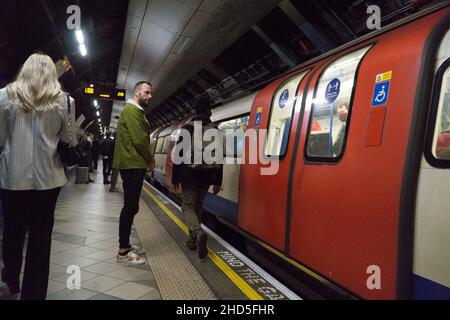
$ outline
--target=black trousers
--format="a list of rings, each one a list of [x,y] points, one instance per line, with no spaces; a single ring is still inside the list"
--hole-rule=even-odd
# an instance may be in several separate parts
[[[98,168],[98,155],[97,157],[93,156],[92,160],[93,166],[93,168],[96,172]]]
[[[130,244],[129,240],[134,217],[139,211],[139,201],[145,175],[145,169],[122,169],[119,171],[123,181],[124,197],[124,206],[120,214],[119,235],[119,240],[120,248],[123,249],[129,248]]]
[[[28,242],[21,298],[23,300],[45,300],[47,292],[52,233],[54,221],[54,212],[60,188],[50,190],[40,191],[33,190],[25,191],[17,191],[1,190],[4,212],[3,245],[2,249],[4,266],[2,273],[2,279],[8,286],[12,295],[20,292],[20,274],[22,266],[24,239],[28,230]]]
[[[106,181],[111,173],[112,167],[112,159],[106,158],[108,159],[103,159],[103,177],[104,181]]]

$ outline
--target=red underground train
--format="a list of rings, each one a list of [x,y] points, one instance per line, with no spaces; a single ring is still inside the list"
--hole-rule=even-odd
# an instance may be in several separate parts
[[[276,175],[260,175],[264,164],[228,164],[224,166],[223,191],[216,196],[209,192],[205,202],[206,210],[307,272],[314,274],[317,281],[327,282],[357,298],[372,299],[450,299],[450,143],[445,144],[445,135],[450,129],[450,10],[446,2],[413,15],[305,63],[274,81],[258,92],[214,109],[212,119],[222,128],[240,132],[242,137],[226,157],[244,158],[250,144],[245,135],[247,129],[276,129],[278,140],[269,133],[264,137],[263,152],[265,157],[277,156],[279,169]],[[171,137],[190,117],[165,128],[160,128],[152,133],[152,146],[157,163],[151,181],[171,191],[172,160],[170,155],[175,143]]]

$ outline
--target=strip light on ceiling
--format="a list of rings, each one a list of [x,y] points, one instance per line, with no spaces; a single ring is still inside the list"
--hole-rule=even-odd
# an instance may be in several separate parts
[[[76,38],[79,44],[79,49],[82,56],[86,56],[87,54],[87,49],[85,43],[84,35],[82,30],[76,30],[75,33]]]

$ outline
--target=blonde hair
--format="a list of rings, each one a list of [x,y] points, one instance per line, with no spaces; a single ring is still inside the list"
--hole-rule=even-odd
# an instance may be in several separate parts
[[[6,88],[8,94],[15,106],[22,109],[27,112],[34,111],[41,112],[53,110],[61,106],[65,95],[58,80],[56,68],[51,58],[47,55],[40,53],[34,53],[25,62],[18,74],[16,81],[9,84]]]

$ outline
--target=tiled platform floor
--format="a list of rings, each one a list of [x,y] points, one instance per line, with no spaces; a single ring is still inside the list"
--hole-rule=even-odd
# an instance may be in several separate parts
[[[115,262],[115,258],[118,248],[118,234],[119,216],[123,203],[123,193],[109,193],[109,185],[104,186],[100,167],[99,174],[90,174],[96,182],[85,185],[68,184],[61,192],[55,213],[48,292],[47,299],[52,300],[114,300],[118,299],[137,300],[160,300],[161,296],[148,263],[140,266],[125,266]],[[68,290],[66,283],[68,278],[67,267],[73,265],[81,267],[81,290]],[[137,233],[133,226],[131,237],[131,243],[142,245]],[[0,291],[6,288],[0,280]]]

